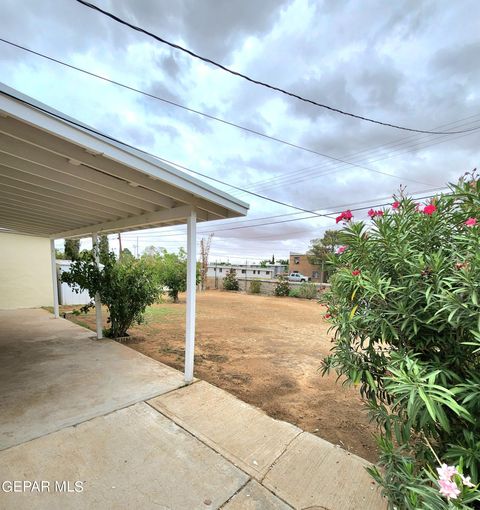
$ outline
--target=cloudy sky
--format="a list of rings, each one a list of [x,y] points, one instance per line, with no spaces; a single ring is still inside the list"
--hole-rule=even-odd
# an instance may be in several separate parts
[[[426,196],[479,164],[480,102],[480,40],[478,26],[480,7],[478,1],[416,0],[396,2],[345,0],[90,0],[101,7],[160,36],[250,76],[323,103],[364,116],[419,129],[459,130],[479,126],[479,130],[466,135],[430,135],[409,133],[338,115],[242,80],[142,35],[72,0],[1,0],[2,14],[0,37],[158,96],[344,161],[338,161],[257,136],[84,75],[0,42],[0,72],[3,82],[104,132],[167,159],[235,185],[304,209],[327,212],[386,203],[401,184]],[[330,218],[299,219],[309,215],[221,185],[218,186],[250,203],[249,218],[200,225],[199,233],[214,232],[211,259],[252,262],[275,254],[277,258],[286,257],[290,251],[306,251],[311,240],[336,223]],[[183,228],[124,234],[124,244],[134,251],[153,245],[173,250],[186,243]]]

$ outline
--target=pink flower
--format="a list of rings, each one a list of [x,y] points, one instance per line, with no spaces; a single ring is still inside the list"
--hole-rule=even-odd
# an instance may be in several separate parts
[[[347,248],[347,246],[340,246],[335,253],[340,254],[344,253]]]
[[[475,485],[471,482],[471,478],[470,476],[464,477],[461,473],[460,476],[462,480],[463,485],[470,487],[475,487]]]
[[[343,211],[336,219],[336,223],[338,223],[341,221],[350,221],[353,217],[353,215],[351,211],[349,210],[345,210],[347,211]]]
[[[451,480],[452,476],[458,474],[456,467],[452,466],[448,466],[447,464],[443,463],[437,470],[439,477],[440,480]]]
[[[457,499],[457,498],[461,491],[460,491],[455,482],[448,480],[440,479],[438,482],[440,487],[440,491],[439,491],[441,495],[449,499]]]
[[[476,225],[477,223],[477,219],[472,217],[470,217],[463,223],[468,227],[472,227]]]
[[[392,208],[395,210],[399,208],[400,206],[400,202],[396,201],[392,204]]]
[[[384,214],[385,213],[381,210],[378,210],[376,211],[372,209],[370,209],[367,214],[373,219],[374,218],[377,216],[383,216]]]
[[[355,270],[353,270],[351,274],[353,275],[351,276],[357,276],[361,274],[361,271],[357,269]]]
[[[428,215],[432,215],[437,209],[435,205],[431,204],[426,206],[425,206],[423,210],[423,213]]]

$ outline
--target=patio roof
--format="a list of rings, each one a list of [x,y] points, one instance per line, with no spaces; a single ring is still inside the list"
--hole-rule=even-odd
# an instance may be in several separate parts
[[[22,234],[44,236],[52,239],[85,237],[93,233],[110,233],[186,223],[187,219],[194,210],[198,222],[242,216],[249,210],[247,204],[139,150],[121,143],[5,85],[0,82],[0,229]]]
[[[187,223],[187,293],[185,375],[186,382],[193,382],[195,329],[196,255],[196,221],[206,221],[247,215],[247,204],[182,172],[163,161],[108,136],[0,83],[0,231],[50,238],[52,280],[54,303],[54,317],[59,318],[58,290],[54,240],[60,238],[81,238],[91,235],[95,260],[99,265],[98,234],[104,234]],[[103,324],[100,293],[95,294],[97,339],[102,339]]]

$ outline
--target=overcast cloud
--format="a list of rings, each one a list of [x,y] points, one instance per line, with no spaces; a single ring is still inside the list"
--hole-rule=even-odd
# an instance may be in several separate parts
[[[222,180],[307,209],[332,211],[349,204],[379,204],[405,183],[411,192],[439,187],[478,165],[479,133],[447,136],[412,134],[341,116],[249,83],[160,44],[70,0],[2,0],[1,37],[168,99],[354,164],[349,165],[258,137],[86,76],[0,43],[0,70],[3,82],[76,118],[129,143]],[[477,0],[455,2],[416,0],[397,2],[372,1],[241,0],[94,0],[100,6],[155,33],[246,74],[332,106],[389,122],[425,130],[445,125],[447,129],[480,126],[480,42],[478,27],[480,5]],[[227,225],[246,226],[245,219],[200,225],[199,232],[215,231],[211,259],[253,260],[276,254],[277,258],[288,256],[289,251],[306,251],[310,239],[320,236],[335,221],[323,218],[227,231]],[[249,219],[288,214],[276,220],[294,219],[294,210],[220,186],[251,204]],[[139,251],[152,244],[172,249],[184,244],[184,237],[170,235],[179,228],[138,234]],[[137,235],[125,234],[125,245],[136,250]]]

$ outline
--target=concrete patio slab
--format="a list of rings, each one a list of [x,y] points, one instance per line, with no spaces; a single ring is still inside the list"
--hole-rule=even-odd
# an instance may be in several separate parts
[[[228,393],[205,382],[201,381],[174,392],[152,399],[148,403],[196,436],[249,474],[259,480],[264,476],[270,467],[297,435],[303,431],[293,425],[270,418],[264,412],[245,403]]]
[[[182,510],[217,509],[247,482],[248,476],[226,460],[146,404],[141,403],[34,440],[0,452],[0,479],[5,480],[42,480],[51,482],[51,492],[35,493],[10,493],[0,492],[0,508],[20,510],[40,510],[131,509],[161,509]],[[55,491],[55,481],[69,481],[73,491],[75,481],[83,481],[83,491],[67,493]]]
[[[225,505],[221,510],[292,510],[292,507],[286,504],[253,479]]]
[[[64,319],[53,319],[52,315],[41,309],[0,311],[0,450],[107,413],[180,387],[184,384],[182,374],[127,347],[110,340],[93,340],[91,332]]]
[[[378,488],[364,468],[369,465],[367,461],[349,453],[311,434],[304,432],[293,441],[284,454],[271,469],[263,481],[264,485],[295,508],[304,509],[353,510],[386,510],[386,502],[380,495]]]

